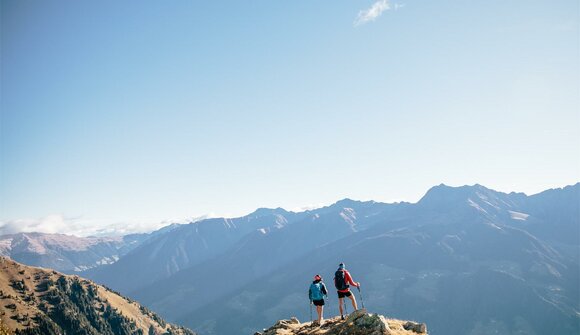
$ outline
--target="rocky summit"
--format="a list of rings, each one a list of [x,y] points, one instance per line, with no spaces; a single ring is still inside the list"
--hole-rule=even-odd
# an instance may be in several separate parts
[[[257,332],[253,335],[355,335],[406,335],[427,334],[427,326],[423,323],[418,323],[411,321],[405,321],[390,319],[378,314],[372,314],[363,309],[350,314],[344,321],[339,317],[324,320],[321,326],[315,321],[313,322],[300,323],[298,319],[293,317],[289,320],[280,320],[272,327],[261,332]]]

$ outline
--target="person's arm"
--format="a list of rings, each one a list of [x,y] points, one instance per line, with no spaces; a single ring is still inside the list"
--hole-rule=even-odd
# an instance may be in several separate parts
[[[358,287],[361,285],[358,283],[353,281],[353,280],[349,272],[345,270],[345,280],[347,283],[348,284],[352,285],[356,287]]]
[[[312,301],[312,291],[310,286],[308,293],[309,299],[311,303]]]
[[[322,288],[321,290],[325,298],[327,298],[328,293],[326,287],[324,283],[322,283]]]

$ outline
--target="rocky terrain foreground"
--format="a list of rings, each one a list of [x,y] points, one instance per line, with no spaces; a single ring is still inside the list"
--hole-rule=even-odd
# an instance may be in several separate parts
[[[364,308],[349,315],[346,320],[342,320],[338,317],[324,320],[321,327],[315,322],[300,323],[299,319],[293,318],[289,320],[280,320],[272,327],[261,332],[258,332],[253,335],[354,335],[406,335],[427,334],[426,324],[417,322],[388,319],[381,315],[368,313]]]

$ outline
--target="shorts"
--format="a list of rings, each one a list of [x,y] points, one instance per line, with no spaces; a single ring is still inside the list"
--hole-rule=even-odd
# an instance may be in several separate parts
[[[323,299],[319,300],[313,300],[313,304],[316,306],[324,306],[325,303]]]
[[[338,293],[338,298],[340,299],[345,297],[349,297],[353,294],[349,291],[345,292],[341,292],[340,291],[336,292]]]

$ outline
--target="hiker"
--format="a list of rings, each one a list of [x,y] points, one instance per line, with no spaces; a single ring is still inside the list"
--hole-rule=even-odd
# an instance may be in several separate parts
[[[325,303],[324,299],[327,298],[327,290],[325,285],[322,281],[322,277],[318,274],[314,276],[314,280],[310,286],[309,291],[309,295],[310,303],[315,305],[318,317],[317,322],[318,320],[318,325],[322,326],[323,312],[323,307]]]
[[[335,273],[334,280],[338,295],[339,301],[339,310],[341,315],[341,319],[344,320],[343,305],[344,301],[344,297],[347,297],[351,300],[354,311],[358,309],[356,300],[354,294],[350,293],[349,285],[352,285],[356,287],[360,287],[360,283],[354,282],[349,272],[345,268],[344,263],[340,263],[338,269]]]

